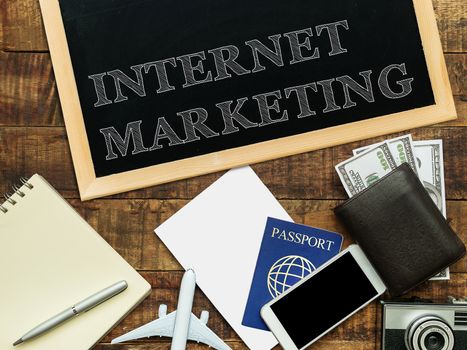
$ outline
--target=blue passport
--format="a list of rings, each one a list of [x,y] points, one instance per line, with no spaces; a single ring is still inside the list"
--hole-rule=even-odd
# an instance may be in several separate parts
[[[246,306],[243,318],[242,325],[264,330],[269,330],[259,314],[262,306],[282,293],[340,252],[343,240],[343,236],[341,234],[317,228],[294,223],[269,217],[267,221]]]

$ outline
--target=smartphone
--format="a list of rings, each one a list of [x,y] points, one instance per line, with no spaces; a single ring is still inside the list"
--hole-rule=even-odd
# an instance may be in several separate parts
[[[386,291],[386,287],[358,245],[351,245],[312,273],[279,296],[262,307],[261,312],[262,318],[278,340],[282,347],[287,350],[296,350],[305,348],[314,342],[375,299]]]

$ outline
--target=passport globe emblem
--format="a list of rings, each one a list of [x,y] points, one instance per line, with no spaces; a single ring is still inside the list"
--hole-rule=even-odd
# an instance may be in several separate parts
[[[273,298],[278,296],[292,286],[301,280],[317,268],[306,258],[296,255],[289,255],[279,259],[273,264],[268,273],[267,283],[269,292]]]

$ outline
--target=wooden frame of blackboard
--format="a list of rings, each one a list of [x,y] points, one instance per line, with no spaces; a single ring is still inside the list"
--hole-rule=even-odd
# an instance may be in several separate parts
[[[435,16],[431,0],[413,0],[427,65],[435,101],[434,105],[382,116],[272,140],[211,153],[102,177],[96,177],[88,141],[70,56],[58,0],[40,0],[40,4],[47,36],[72,156],[81,199],[86,200],[173,181],[240,166],[333,146],[431,124],[456,119],[456,111],[446,68]]]

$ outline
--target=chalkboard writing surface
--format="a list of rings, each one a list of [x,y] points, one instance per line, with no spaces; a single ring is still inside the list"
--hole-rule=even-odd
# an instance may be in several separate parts
[[[318,148],[453,118],[455,114],[444,67],[438,38],[426,37],[437,32],[431,7],[428,0],[358,1],[321,0],[317,1],[241,0],[196,1],[150,0],[60,0],[58,5],[41,4],[78,179],[88,177],[80,191],[84,199],[106,194]],[[87,165],[86,176],[79,173],[83,158]],[[61,14],[61,22],[47,19],[54,13]],[[422,22],[420,14],[421,8],[429,15]],[[74,100],[75,105],[65,107],[67,98]],[[185,175],[175,168],[189,166]],[[68,55],[60,54],[58,48],[65,48]],[[59,28],[62,34],[52,33],[52,28]],[[65,99],[65,89],[73,94]]]

